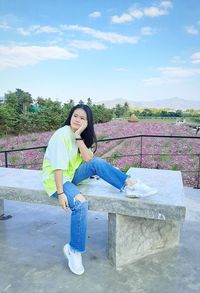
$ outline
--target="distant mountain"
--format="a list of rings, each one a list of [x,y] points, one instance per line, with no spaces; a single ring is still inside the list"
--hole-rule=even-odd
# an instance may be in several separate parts
[[[133,100],[123,99],[110,100],[106,100],[99,102],[95,103],[98,104],[103,104],[108,108],[112,108],[116,105],[119,104],[123,105],[126,101],[128,103],[130,107],[143,108],[168,108],[174,110],[181,109],[179,110],[194,109],[200,109],[200,101],[194,100],[186,100],[181,98],[175,97],[173,98],[172,98],[160,100],[142,101],[138,102]]]
[[[93,101],[94,103],[99,105],[103,104],[106,105],[104,106],[108,108],[112,108],[114,107],[118,104],[119,104],[123,105],[126,101],[131,107],[134,106],[135,106],[135,103],[131,101],[130,100],[122,99],[115,99],[113,100],[104,100],[97,102],[94,101],[96,100]],[[134,103],[134,105],[132,104]]]
[[[173,98],[161,100],[153,100],[148,102],[146,101],[139,102],[137,103],[138,107],[144,107],[161,108],[169,108],[174,110],[181,109],[179,110],[194,109],[200,109],[200,101],[194,100],[186,100],[181,98],[175,97]]]

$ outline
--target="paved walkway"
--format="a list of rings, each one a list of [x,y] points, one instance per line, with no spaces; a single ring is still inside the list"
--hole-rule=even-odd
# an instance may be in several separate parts
[[[181,229],[181,242],[178,248],[163,252],[156,255],[149,256],[137,262],[126,267],[125,269],[117,271],[112,267],[106,257],[107,249],[107,217],[105,213],[89,212],[87,252],[83,257],[86,273],[82,276],[76,276],[71,273],[67,267],[67,263],[62,253],[62,247],[67,240],[69,224],[69,213],[66,218],[64,211],[58,207],[28,204],[11,201],[5,202],[5,212],[12,215],[12,219],[5,221],[0,221],[0,292],[27,293],[62,293],[66,292],[75,293],[99,293],[117,293],[121,292],[132,293],[195,293],[200,292],[200,190],[185,188],[187,211],[186,220]]]

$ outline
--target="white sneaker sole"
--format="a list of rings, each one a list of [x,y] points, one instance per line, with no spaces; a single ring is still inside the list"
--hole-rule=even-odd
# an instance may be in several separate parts
[[[63,248],[63,253],[66,258],[67,258],[68,262],[68,266],[71,271],[72,272],[77,275],[82,275],[84,272],[84,267],[82,271],[78,272],[74,270],[73,269],[70,262],[70,255],[68,250],[69,248],[65,246]]]
[[[138,193],[133,191],[132,195],[130,192],[130,194],[126,194],[126,197],[131,198],[140,198],[148,196],[154,195],[158,192],[157,191],[156,189],[152,189],[152,190],[146,193]]]

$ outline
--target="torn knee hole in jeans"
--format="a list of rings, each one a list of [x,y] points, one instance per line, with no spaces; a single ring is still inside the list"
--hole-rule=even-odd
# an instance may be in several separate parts
[[[81,194],[79,194],[75,196],[74,201],[75,202],[76,201],[85,202],[86,201],[85,197]]]

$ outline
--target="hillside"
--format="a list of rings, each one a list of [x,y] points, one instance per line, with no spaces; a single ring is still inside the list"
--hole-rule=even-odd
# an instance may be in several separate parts
[[[99,102],[95,102],[96,104],[100,104],[104,103],[106,107],[111,108],[112,108],[117,104],[123,104],[126,102],[128,103],[130,107],[139,108],[168,108],[174,110],[181,109],[179,110],[194,109],[200,109],[200,100],[186,100],[182,98],[174,97],[174,98],[154,100],[148,101],[143,101],[137,102],[139,101],[134,101],[134,99],[130,100],[123,99],[109,100],[104,100]]]

